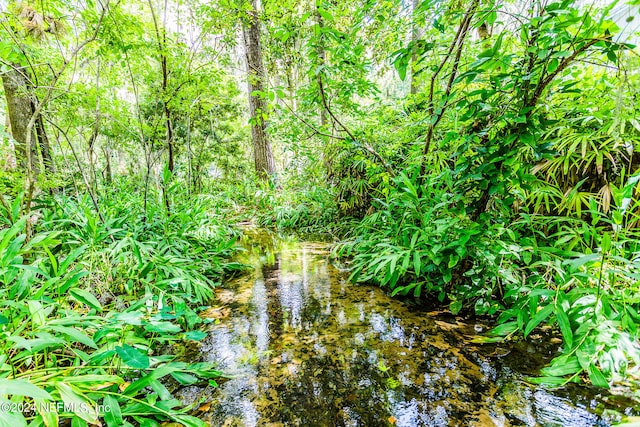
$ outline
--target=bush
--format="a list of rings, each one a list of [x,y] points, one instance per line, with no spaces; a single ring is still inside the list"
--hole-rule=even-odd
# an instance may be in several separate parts
[[[12,404],[19,408],[31,401],[37,410],[0,412],[2,425],[26,425],[27,419],[34,425],[55,425],[67,418],[76,426],[95,424],[102,418],[108,427],[171,421],[188,426],[205,426],[204,422],[188,415],[165,385],[164,379],[171,377],[179,384],[211,383],[221,374],[209,363],[184,363],[159,351],[169,344],[202,339],[207,334],[193,329],[202,321],[196,312],[198,307],[208,303],[217,280],[222,274],[239,267],[224,260],[232,251],[234,232],[209,213],[204,203],[184,198],[174,204],[172,216],[162,215],[160,205],[151,203],[145,217],[140,194],[115,191],[100,203],[103,220],[90,208],[89,199],[60,196],[44,199],[30,220],[40,217],[30,238],[24,234],[27,217],[18,218],[11,212],[4,212],[3,223],[8,224],[0,232],[0,393],[12,395]],[[62,403],[72,410],[62,411]]]
[[[422,186],[417,185],[414,180],[403,174],[393,181],[385,201],[378,201],[377,210],[364,218],[353,231],[350,238],[335,249],[338,256],[353,256],[351,280],[358,282],[374,282],[391,289],[393,294],[436,295],[441,302],[447,299],[453,312],[457,313],[463,306],[472,303],[478,313],[495,313],[501,306],[494,296],[503,280],[514,280],[508,268],[509,255],[515,251],[509,231],[500,224],[474,221],[466,213],[466,209],[460,197],[453,191],[452,181],[446,172],[431,178]]]

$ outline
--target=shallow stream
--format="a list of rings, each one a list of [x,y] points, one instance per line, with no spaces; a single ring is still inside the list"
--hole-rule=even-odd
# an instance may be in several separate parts
[[[217,291],[217,305],[206,313],[214,320],[199,350],[200,358],[218,363],[221,370],[230,375],[211,395],[213,400],[200,408],[201,416],[216,426],[608,426],[619,413],[632,412],[629,402],[598,389],[578,385],[552,390],[530,384],[525,380],[553,356],[558,344],[548,337],[534,336],[527,342],[500,344],[475,344],[472,339],[487,329],[486,325],[427,310],[416,305],[395,299],[377,287],[349,285],[346,272],[332,262],[325,244],[282,239],[268,235],[246,233],[242,262],[254,265],[256,272],[231,281]],[[198,389],[184,391],[196,395]]]

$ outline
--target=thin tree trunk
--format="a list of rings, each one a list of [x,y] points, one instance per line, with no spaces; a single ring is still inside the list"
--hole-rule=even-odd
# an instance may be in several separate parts
[[[40,151],[42,155],[45,171],[50,174],[55,172],[55,168],[51,154],[50,142],[46,132],[42,115],[39,115],[35,125],[35,130],[37,137],[37,142],[39,145]]]
[[[315,13],[316,22],[320,30],[320,34],[316,48],[317,58],[317,68],[325,67],[326,59],[326,54],[324,46],[324,40],[322,32],[324,28],[324,23],[322,17],[319,12],[319,4],[316,8],[316,15]],[[321,102],[320,109],[320,123],[323,128],[327,125],[327,113],[324,107]],[[322,78],[321,74],[318,69],[316,72],[316,78],[319,91],[322,84]]]
[[[161,57],[162,75],[163,75],[162,86],[162,91],[164,98],[163,102],[165,117],[166,130],[167,134],[166,136],[168,151],[168,162],[167,166],[169,171],[173,174],[175,167],[175,163],[174,156],[175,158],[173,127],[172,116],[171,111],[168,105],[167,93],[168,81],[168,68],[166,55],[163,53]],[[163,39],[165,36],[163,33]]]
[[[243,25],[243,36],[247,69],[248,93],[254,153],[255,171],[261,179],[267,179],[273,176],[276,171],[274,158],[266,131],[267,124],[266,117],[268,106],[266,101],[262,95],[264,88],[263,80],[265,75],[260,44],[260,24],[258,19],[255,0],[249,0],[253,9],[247,12],[247,18]]]
[[[411,34],[411,38],[413,49],[411,60],[409,79],[410,79],[410,94],[414,95],[418,92],[419,86],[418,82],[415,75],[416,68],[417,56],[415,49],[415,44],[419,37],[419,29],[418,25],[416,21],[416,11],[419,5],[420,0],[412,0],[412,15]]]
[[[166,29],[167,1],[164,2],[163,23],[162,29],[160,29],[151,0],[149,0],[149,4],[153,20],[156,33],[157,44],[161,67],[162,77],[161,88],[161,92],[164,115],[165,115],[166,135],[168,154],[167,169],[172,175],[175,169],[174,152],[174,144],[172,115],[169,107],[168,84],[169,74],[166,50],[167,46],[166,41]],[[171,213],[169,196],[167,193],[169,183],[163,180],[162,191],[162,195],[168,216]]]
[[[9,146],[11,150],[7,153],[7,164],[10,170],[16,169],[16,158],[14,148],[14,141],[8,136],[12,134],[11,129],[11,125],[9,116],[7,108],[5,115],[5,134],[2,138],[5,143]]]
[[[106,164],[104,172],[104,179],[107,184],[111,184],[112,182],[112,175],[111,156],[111,152],[109,148],[105,146],[103,146],[103,152],[105,156],[105,160]]]
[[[95,120],[92,132],[88,142],[88,153],[90,169],[90,183],[95,190],[97,183],[97,175],[95,167],[95,161],[96,157],[95,152],[95,144],[99,135],[100,123],[100,98],[99,94],[100,64],[100,60],[99,58],[97,63],[96,82],[95,86],[96,92]]]

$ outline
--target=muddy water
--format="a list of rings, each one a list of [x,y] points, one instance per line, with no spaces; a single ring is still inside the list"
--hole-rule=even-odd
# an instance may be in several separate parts
[[[331,262],[325,244],[289,241],[255,235],[246,237],[244,261],[255,266],[255,273],[227,283],[218,293],[218,305],[207,313],[216,319],[200,349],[202,358],[216,363],[232,378],[221,382],[203,416],[214,426],[602,426],[610,424],[616,413],[630,410],[624,402],[589,388],[550,390],[528,384],[526,380],[556,349],[547,337],[510,347],[474,344],[472,340],[487,326],[436,313],[430,313],[411,304],[393,299],[376,287],[348,285],[345,273]]]

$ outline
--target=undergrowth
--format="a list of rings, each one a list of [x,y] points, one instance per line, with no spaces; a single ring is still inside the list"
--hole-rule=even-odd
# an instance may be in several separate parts
[[[588,219],[520,213],[507,222],[492,213],[485,213],[474,219],[472,206],[466,206],[463,194],[455,191],[455,182],[447,171],[429,178],[421,186],[415,177],[402,174],[390,184],[387,197],[376,201],[375,211],[364,218],[333,251],[338,256],[351,258],[351,281],[375,283],[391,290],[392,294],[412,294],[417,297],[436,298],[454,313],[466,310],[478,315],[494,315],[498,326],[488,335],[477,340],[485,343],[519,335],[526,337],[540,325],[547,324],[559,329],[563,341],[559,354],[534,382],[557,385],[587,377],[595,386],[608,387],[613,382],[627,381],[639,384],[640,348],[637,340],[640,321],[640,292],[639,235],[635,228],[637,203],[631,200],[639,177],[631,177],[623,188],[612,190],[617,208],[608,215],[598,211],[595,201],[591,201]]]
[[[56,426],[67,421],[73,426],[99,425],[103,421],[107,426],[158,425],[162,422],[174,422],[189,426],[205,426],[204,422],[187,414],[190,410],[173,397],[164,380],[171,377],[180,385],[203,384],[217,385],[214,379],[222,375],[210,363],[185,363],[159,350],[175,344],[203,339],[205,334],[196,328],[203,322],[197,311],[208,304],[220,276],[241,267],[228,261],[237,233],[209,211],[210,200],[177,194],[168,216],[159,197],[150,197],[144,212],[141,194],[127,189],[127,183],[120,186],[99,200],[100,216],[87,198],[61,194],[39,200],[29,217],[20,216],[21,197],[10,200],[0,214],[0,395],[11,395],[11,401],[1,400],[2,405],[18,410],[0,411],[0,424],[16,426]],[[32,233],[28,238],[24,231],[28,220],[32,222]]]

